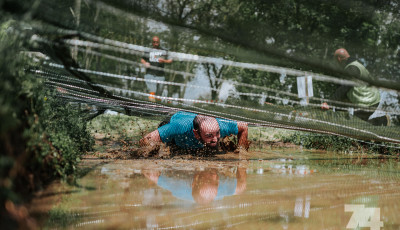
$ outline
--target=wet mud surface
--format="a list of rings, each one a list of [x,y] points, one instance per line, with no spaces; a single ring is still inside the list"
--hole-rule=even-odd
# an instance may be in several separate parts
[[[345,210],[345,205],[361,205],[371,211],[365,215],[379,215],[378,225],[382,221],[385,229],[399,229],[400,223],[398,216],[400,212],[400,165],[397,158],[378,156],[355,155],[349,156],[323,152],[313,152],[289,149],[284,151],[279,149],[261,152],[250,152],[246,154],[219,154],[209,157],[177,156],[166,159],[100,159],[94,156],[87,156],[80,166],[80,177],[72,183],[55,183],[33,201],[32,211],[42,227],[51,228],[120,229],[206,229],[210,228],[225,229],[345,229],[353,213]],[[360,225],[372,224],[364,221]]]
[[[109,139],[105,138],[104,134],[95,133],[94,137],[96,146],[100,147],[100,149],[104,148],[104,151],[96,151],[84,157],[86,158],[113,159],[122,159],[126,160],[131,159],[205,159],[209,160],[222,159],[250,159],[251,157],[255,157],[259,155],[263,158],[265,149],[273,149],[280,151],[283,149],[291,149],[292,152],[301,148],[293,143],[288,143],[272,141],[263,143],[263,146],[258,145],[258,149],[263,149],[263,151],[251,149],[250,152],[238,149],[237,140],[227,137],[221,140],[217,150],[211,149],[213,150],[208,149],[196,151],[186,151],[172,146],[168,146],[163,143],[147,147],[139,147],[138,144],[131,141],[125,141],[117,138],[117,140]],[[273,151],[271,150],[268,155],[269,157],[273,157]],[[250,146],[256,145],[256,144],[249,141]]]

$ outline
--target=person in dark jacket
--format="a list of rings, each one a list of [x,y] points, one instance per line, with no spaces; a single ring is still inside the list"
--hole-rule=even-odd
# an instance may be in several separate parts
[[[381,99],[380,93],[377,88],[364,85],[358,86],[351,86],[343,85],[336,90],[334,94],[330,99],[336,101],[349,102],[355,105],[355,107],[360,108],[354,112],[354,115],[361,119],[371,123],[375,125],[386,125],[388,121],[386,117],[382,117],[371,119],[370,118],[374,111],[378,106]],[[369,79],[373,78],[369,72],[364,65],[354,58],[350,56],[347,50],[343,48],[335,50],[334,59],[337,63],[340,66],[350,75],[360,79]],[[322,106],[323,110],[329,108],[326,102]]]

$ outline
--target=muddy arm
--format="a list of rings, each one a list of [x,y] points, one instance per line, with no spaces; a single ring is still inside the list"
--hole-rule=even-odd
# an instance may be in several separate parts
[[[248,150],[250,144],[248,140],[248,127],[247,123],[243,122],[238,122],[238,145],[242,147],[247,150]]]
[[[152,132],[143,137],[139,142],[139,143],[141,147],[145,147],[160,144],[162,142],[159,134],[158,130],[156,130]]]

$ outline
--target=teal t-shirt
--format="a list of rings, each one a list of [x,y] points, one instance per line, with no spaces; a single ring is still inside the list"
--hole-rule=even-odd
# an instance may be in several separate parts
[[[200,141],[195,138],[193,131],[193,121],[197,114],[186,112],[181,111],[174,114],[171,118],[169,123],[158,128],[158,129],[162,142],[167,143],[174,141],[176,145],[182,148],[187,149],[194,149],[203,148],[204,146]],[[216,118],[220,128],[220,137],[222,138],[231,134],[238,135],[238,126],[236,121],[229,120],[225,119]]]

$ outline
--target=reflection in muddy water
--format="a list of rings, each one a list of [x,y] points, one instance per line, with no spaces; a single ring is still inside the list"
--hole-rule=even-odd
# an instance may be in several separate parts
[[[358,224],[364,227],[374,223],[374,215],[379,217],[375,223],[383,223],[384,229],[399,229],[400,221],[397,217],[400,212],[400,173],[398,159],[338,156],[325,153],[282,153],[279,157],[245,160],[219,159],[209,160],[119,160],[102,163],[98,160],[86,161],[81,168],[91,168],[87,174],[78,180],[76,186],[65,186],[56,188],[66,192],[53,207],[48,218],[43,224],[48,228],[60,227],[97,229],[101,228],[134,229],[206,229],[210,228],[263,229],[346,229],[353,214],[353,211],[345,211],[345,205],[364,205],[366,211],[359,213],[362,217]],[[69,189],[80,192],[68,193]]]
[[[148,169],[143,171],[143,175],[159,187],[166,190],[170,191],[173,196],[179,199],[187,201],[195,202],[199,204],[208,204],[215,200],[220,200],[226,196],[241,194],[246,188],[246,168],[236,168],[236,177],[225,175],[224,173],[212,168],[207,168],[203,170],[188,171],[180,170],[167,170],[161,171]]]

